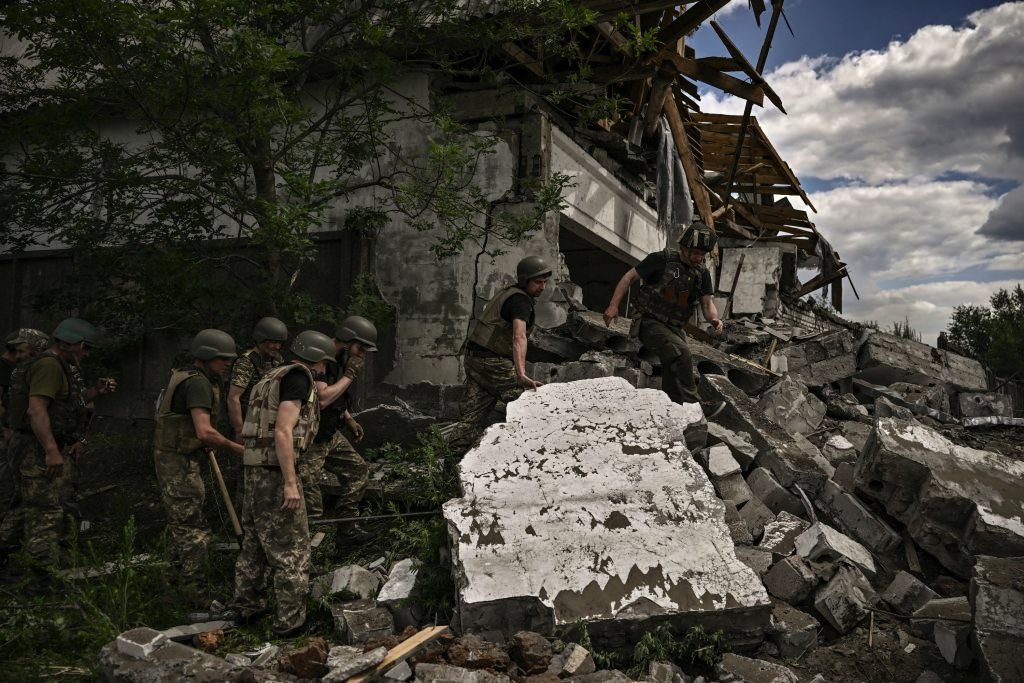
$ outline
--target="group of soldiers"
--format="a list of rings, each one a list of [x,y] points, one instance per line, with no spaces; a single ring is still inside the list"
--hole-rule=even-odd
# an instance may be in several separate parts
[[[206,488],[201,464],[216,451],[237,455],[243,464],[242,547],[235,566],[234,618],[244,621],[274,610],[272,630],[284,637],[304,629],[310,565],[309,521],[325,514],[319,481],[325,469],[341,480],[343,492],[336,511],[354,519],[367,481],[367,465],[352,444],[363,439],[363,430],[350,411],[349,396],[370,352],[376,351],[377,329],[368,319],[352,315],[331,336],[309,329],[290,338],[286,323],[271,317],[260,319],[253,332],[254,347],[239,355],[234,339],[224,330],[202,329],[190,342],[191,365],[173,372],[157,403],[154,438],[154,465],[167,521],[169,543],[181,590],[202,584],[211,540],[210,526],[202,515]],[[19,530],[28,556],[44,568],[58,565],[61,526],[70,498],[72,471],[86,444],[91,401],[116,390],[116,382],[106,377],[87,389],[78,365],[99,342],[94,326],[72,317],[60,323],[50,339],[38,330],[22,329],[8,337],[2,365],[5,454],[0,460],[4,546],[12,545]],[[651,254],[620,278],[603,317],[611,325],[631,284],[642,282],[633,309],[633,333],[661,359],[663,388],[675,402],[699,402],[684,326],[699,305],[714,334],[722,331],[704,258],[715,247],[716,235],[698,220],[683,233],[677,248]],[[464,362],[466,391],[460,420],[446,436],[455,451],[466,449],[479,438],[497,402],[509,402],[542,385],[527,374],[527,348],[535,323],[534,304],[546,287],[553,270],[537,255],[519,261],[515,283],[501,290],[484,307],[466,340]],[[355,523],[339,529],[339,541],[364,540],[368,534]],[[226,388],[227,436],[218,427],[222,383]],[[723,404],[701,404],[710,418]],[[276,600],[271,606],[267,588],[272,581]],[[290,361],[281,357],[286,344]]]

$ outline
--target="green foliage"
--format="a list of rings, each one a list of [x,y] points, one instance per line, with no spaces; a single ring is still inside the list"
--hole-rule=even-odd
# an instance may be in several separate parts
[[[890,330],[889,329],[890,334],[902,338],[921,342],[921,334],[912,328],[909,322],[909,317],[905,317],[903,321],[894,321]]]
[[[577,622],[572,628],[579,644],[591,652],[599,669],[617,669],[625,671],[634,679],[640,679],[647,675],[651,663],[661,661],[675,663],[689,673],[696,668],[708,672],[721,658],[723,651],[722,632],[718,631],[708,634],[698,625],[687,630],[682,639],[678,639],[672,626],[664,623],[651,631],[645,632],[629,654],[602,651],[595,649],[585,622]]]
[[[1024,371],[1024,289],[1019,283],[1011,290],[1001,289],[992,295],[989,307],[966,305],[956,307],[947,330],[948,342],[952,350],[980,361],[993,370],[997,376],[1008,378]]]
[[[363,273],[356,279],[349,304],[341,318],[356,315],[362,316],[372,321],[379,330],[387,329],[393,324],[395,316],[395,307],[382,297],[376,278],[373,274]]]

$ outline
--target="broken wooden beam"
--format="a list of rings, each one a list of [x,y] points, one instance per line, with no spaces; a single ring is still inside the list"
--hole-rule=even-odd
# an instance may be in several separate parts
[[[748,83],[739,79],[701,64],[695,60],[685,58],[673,53],[661,53],[665,58],[673,61],[680,72],[685,75],[694,78],[759,106],[763,106],[764,92],[762,86]]]
[[[752,65],[717,22],[713,20],[710,23],[722,42],[742,71],[756,83],[760,85],[764,91],[765,96],[781,111],[785,114],[787,113],[782,104],[781,99],[767,83],[761,74],[761,70]]]

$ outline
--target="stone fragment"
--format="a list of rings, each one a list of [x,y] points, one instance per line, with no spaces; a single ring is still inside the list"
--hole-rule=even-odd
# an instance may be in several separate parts
[[[239,673],[239,668],[224,659],[173,641],[165,642],[155,650],[152,656],[141,659],[119,651],[116,640],[108,643],[100,650],[96,660],[96,673],[98,679],[106,681],[172,681],[192,680],[221,681],[235,680]]]
[[[1002,416],[1009,417],[1013,415],[1012,406],[1007,396],[997,393],[979,393],[963,392],[957,395],[957,403],[960,418],[985,417]]]
[[[452,542],[460,621],[465,631],[508,636],[520,630],[553,631],[554,627],[587,620],[595,643],[606,637],[616,640],[650,627],[649,619],[672,623],[676,618],[714,630],[723,629],[727,642],[760,640],[770,618],[768,597],[750,569],[738,560],[724,520],[724,509],[705,475],[685,447],[687,426],[704,420],[698,404],[674,405],[663,392],[635,389],[618,377],[544,386],[507,405],[507,422],[493,426],[459,464],[463,498],[446,502],[444,510]]]
[[[483,670],[471,670],[457,666],[442,664],[418,663],[415,669],[415,680],[424,683],[511,683],[511,679],[506,675],[493,673]]]
[[[325,675],[328,670],[326,665],[329,648],[324,638],[314,637],[308,639],[304,646],[287,654],[286,658],[289,669],[301,678],[319,678]]]
[[[944,413],[950,413],[950,406],[949,395],[943,385],[932,382],[923,385],[901,382],[888,385],[887,389],[901,398],[904,404],[916,405],[925,408],[929,408]]]
[[[786,511],[782,511],[774,521],[765,525],[763,537],[757,546],[775,555],[784,557],[793,553],[795,538],[810,526],[808,522]]]
[[[955,445],[939,433],[913,420],[894,418],[878,418],[872,435],[861,454],[857,468],[858,491],[881,502],[887,512],[906,526],[914,540],[952,572],[961,576],[968,576],[975,555],[1010,556],[1024,555],[1024,525],[1020,500],[1024,500],[1024,462],[999,454]]]
[[[804,508],[799,498],[781,485],[768,469],[759,466],[751,472],[746,481],[754,498],[760,499],[774,514],[780,514],[784,511],[796,515],[805,514]]]
[[[743,477],[741,473],[738,472],[724,477],[712,477],[711,479],[719,498],[723,500],[730,500],[738,504],[744,504],[752,498],[752,494],[749,487]]]
[[[854,493],[856,486],[856,463],[843,462],[836,467],[836,472],[833,476],[832,480],[841,488],[848,493]]]
[[[224,658],[227,662],[235,666],[247,667],[252,665],[252,659],[244,655],[235,653],[228,653]]]
[[[800,604],[810,596],[819,579],[803,558],[796,556],[790,556],[774,564],[764,577],[764,585],[770,594],[792,605]]]
[[[331,611],[334,618],[336,629],[348,645],[366,642],[371,639],[384,637],[394,633],[394,622],[391,613],[385,608],[376,606],[375,601],[366,599],[330,605]]]
[[[600,670],[592,673],[573,677],[573,683],[632,683],[630,678],[620,671],[616,670]]]
[[[773,560],[772,554],[757,547],[741,546],[736,546],[736,552],[737,558],[753,570],[755,571],[759,578],[763,579],[771,567]]]
[[[857,371],[856,357],[854,353],[855,341],[848,330],[843,329],[826,333],[799,344],[794,344],[775,352],[787,357],[789,372],[797,377],[809,386],[818,387],[835,383],[853,376]]]
[[[880,596],[898,613],[909,616],[933,599],[938,595],[913,575],[905,571],[900,571]]]
[[[716,671],[720,679],[724,679],[728,676],[735,677],[731,680],[739,680],[748,683],[799,683],[799,678],[787,667],[762,660],[749,658],[729,652],[724,654],[721,661],[716,665]]]
[[[838,633],[846,633],[867,617],[872,598],[874,594],[869,583],[857,568],[845,565],[840,565],[830,580],[816,592],[814,603],[815,609]]]
[[[776,599],[773,603],[773,619],[776,625],[776,631],[769,637],[779,650],[780,656],[787,659],[794,659],[800,657],[816,648],[820,623],[812,616]]]
[[[840,464],[845,463],[855,462],[859,453],[856,448],[847,438],[840,434],[836,434],[827,439],[821,450],[822,455],[835,467],[838,468]]]
[[[120,634],[115,641],[118,652],[127,656],[141,659],[149,656],[155,650],[167,641],[167,636],[163,633],[147,627],[141,627],[126,631]]]
[[[406,681],[413,678],[413,672],[408,662],[403,660],[393,667],[383,673],[383,678],[388,681]]]
[[[387,648],[379,647],[363,653],[362,649],[349,646],[335,646],[330,649],[327,660],[328,671],[321,679],[323,683],[342,683],[355,675],[367,670],[383,661],[387,653]]]
[[[839,423],[839,428],[841,435],[853,445],[859,455],[862,451],[873,430],[873,422],[869,424],[861,422],[846,421]]]
[[[712,446],[701,452],[706,456],[702,462],[707,472],[712,479],[724,477],[734,474],[741,473],[741,467],[732,455],[728,446],[724,445]]]
[[[374,597],[380,585],[380,579],[372,572],[358,565],[348,565],[336,569],[331,573],[319,576],[311,580],[310,585],[311,595],[315,599],[338,594],[346,594],[354,598],[356,597],[365,599]]]
[[[927,670],[921,673],[915,681],[914,683],[945,683],[944,679],[934,672]]]
[[[757,465],[769,469],[783,486],[799,485],[812,496],[817,494],[824,482],[832,476],[834,469],[819,453],[808,454],[800,447],[789,433],[770,418],[744,393],[723,376],[706,374],[701,377],[699,391],[704,400],[725,401],[727,405],[715,419],[732,430],[747,432],[758,451]]]
[[[825,485],[815,502],[816,506],[827,514],[841,531],[852,536],[874,553],[885,553],[900,545],[901,537],[887,523],[872,512],[853,494],[845,490],[833,480],[829,480]]]
[[[196,636],[203,633],[215,631],[228,631],[233,629],[235,625],[232,621],[219,620],[173,627],[163,631],[164,635],[170,640],[185,642],[189,642]]]
[[[858,359],[859,377],[875,384],[886,386],[902,381],[917,384],[927,384],[931,382],[948,385],[960,391],[983,391],[987,389],[987,376],[980,362],[943,350],[937,350],[925,344],[876,330],[861,347]]]
[[[916,415],[936,420],[948,424],[957,423],[957,419],[946,411],[939,410],[931,407],[916,393],[908,393],[909,399],[902,394],[892,388],[875,385],[863,379],[854,379],[853,384],[858,394],[875,400],[874,416],[895,417],[909,417]]]
[[[585,310],[572,312],[568,323],[559,331],[564,331],[591,349],[610,351],[623,354],[635,353],[640,349],[638,340],[630,336],[631,321],[626,318],[620,318],[613,322],[610,327],[604,323],[602,314],[594,311]]]
[[[511,662],[510,656],[502,646],[473,634],[467,634],[457,639],[447,652],[448,660],[456,666],[474,669],[507,670]]]
[[[396,627],[401,629],[410,626],[418,626],[421,615],[421,611],[416,601],[416,595],[418,572],[418,562],[413,559],[404,559],[394,564],[389,572],[387,581],[382,587],[377,598],[378,605],[387,608],[392,614]]]
[[[815,396],[807,391],[806,386],[792,375],[786,374],[783,379],[763,393],[757,404],[767,416],[790,433],[810,434],[818,428],[826,412],[825,404]]]
[[[988,681],[1007,681],[1024,680],[1024,659],[1021,655],[1024,650],[1024,558],[998,558],[979,555],[973,568],[969,596],[973,617],[974,649],[980,661],[981,669]]]
[[[647,679],[653,683],[690,683],[690,678],[681,668],[672,662],[657,661],[649,663]]]
[[[751,443],[749,435],[745,432],[735,432],[715,422],[708,422],[707,442],[710,447],[721,443],[728,446],[733,456],[740,465],[743,471],[748,471],[753,465],[757,455],[757,448]]]
[[[416,410],[400,399],[394,399],[393,402],[383,403],[356,413],[355,417],[364,429],[364,438],[360,443],[360,449],[378,449],[386,443],[391,443],[403,446],[417,446],[419,435],[428,430],[436,422],[437,418]],[[531,337],[531,349],[533,344]]]
[[[554,654],[554,650],[547,638],[535,632],[529,631],[521,631],[514,634],[509,649],[509,653],[512,659],[526,675],[531,675],[541,673],[548,670],[549,665]]]
[[[553,331],[537,328],[531,336],[527,349],[527,361],[531,363],[559,363],[578,360],[583,353],[587,351],[587,347],[578,341]]]
[[[817,522],[805,531],[798,535],[795,541],[795,549],[798,555],[813,561],[847,559],[872,577],[877,571],[875,563],[871,554],[864,546],[822,522]]]
[[[754,540],[758,540],[763,534],[765,525],[775,519],[775,515],[758,497],[754,496],[747,503],[739,507],[739,515],[745,522]]]
[[[859,402],[855,395],[851,393],[846,393],[841,395],[832,397],[826,404],[826,412],[828,416],[841,420],[863,420],[867,419],[869,414],[867,408]]]
[[[621,367],[627,362],[624,358],[608,354],[600,356],[567,363],[534,363],[532,369],[532,376],[538,380],[547,383],[563,383],[614,376],[616,368]]]
[[[723,503],[725,510],[725,521],[734,544],[739,545],[749,545],[754,541],[745,520],[740,515],[733,501],[726,499]]]
[[[596,671],[596,665],[592,655],[587,649],[576,643],[569,643],[562,652],[554,656],[551,660],[548,668],[549,672],[554,674],[561,678],[567,678],[589,674]]]
[[[966,669],[974,659],[970,644],[971,636],[971,625],[954,622],[938,621],[934,626],[933,634],[935,643],[946,662],[959,669]]]
[[[972,619],[970,606],[967,596],[962,596],[951,598],[935,598],[913,613],[909,627],[910,632],[918,638],[932,640],[934,635],[934,625],[940,621],[954,621],[964,623],[970,623]]]

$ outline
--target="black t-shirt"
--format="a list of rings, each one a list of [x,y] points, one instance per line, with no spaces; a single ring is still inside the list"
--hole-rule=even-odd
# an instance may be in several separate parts
[[[657,285],[661,278],[668,261],[665,251],[651,253],[635,266],[636,271],[641,277],[646,285]],[[702,268],[698,288],[701,297],[710,295],[714,293],[710,272],[707,268]]]
[[[501,318],[511,324],[514,319],[523,320],[528,326],[533,313],[533,303],[528,295],[517,293],[510,296],[503,304],[500,313]]]
[[[329,442],[333,436],[341,427],[342,417],[349,406],[349,394],[347,390],[346,393],[339,397],[327,407],[321,410],[319,428],[313,442],[321,444]],[[347,360],[346,354],[342,352],[336,358],[337,362],[327,364],[326,373],[319,379],[329,385],[336,383],[340,378],[344,369],[344,365]]]
[[[281,379],[279,393],[279,398],[281,402],[292,400],[303,402],[308,398],[312,387],[308,375],[300,368],[295,368],[290,371]]]

